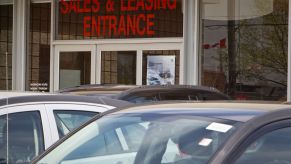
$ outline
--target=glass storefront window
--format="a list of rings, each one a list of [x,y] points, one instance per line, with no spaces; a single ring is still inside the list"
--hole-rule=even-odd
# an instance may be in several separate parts
[[[178,50],[146,50],[144,51],[143,52],[143,69],[142,84],[145,85],[158,85],[175,84],[179,84],[179,75],[180,51]]]
[[[42,91],[49,92],[50,64],[50,39],[51,31],[50,33],[51,19],[51,3],[32,3],[30,6],[30,19],[29,36],[28,34],[29,39],[29,43],[27,57],[26,61],[27,63],[27,68],[26,75],[27,79],[26,84],[26,90],[35,91]]]
[[[203,0],[200,7],[201,11],[201,27],[202,31],[201,38],[202,84],[215,87],[236,99],[265,100],[286,100],[287,88],[287,62],[288,30],[288,0],[225,0],[215,1]]]
[[[12,34],[13,26],[12,28],[13,20],[13,5],[0,5],[0,90],[11,90],[12,88]]]
[[[60,71],[59,80],[59,89],[62,89],[81,85],[90,84],[91,72],[91,51],[86,52],[86,51],[83,52],[79,51],[81,52],[60,52],[60,68],[59,73]]]
[[[136,51],[102,51],[101,54],[101,61],[102,59],[101,68],[101,84],[118,84],[135,85],[136,83]]]
[[[183,23],[182,0],[168,0],[154,1],[126,0],[122,1],[102,0],[56,0],[56,20],[55,25],[56,31],[55,38],[58,40],[73,40],[96,39],[127,38],[139,38],[182,37],[183,35]]]

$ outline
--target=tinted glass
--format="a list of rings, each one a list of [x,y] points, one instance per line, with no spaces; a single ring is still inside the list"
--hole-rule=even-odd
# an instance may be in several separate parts
[[[2,164],[6,164],[8,162],[7,159],[7,140],[8,142],[7,137],[8,139],[7,130],[7,115],[2,115],[4,116],[0,116],[0,163]]]
[[[261,137],[255,140],[244,152],[239,158],[236,162],[238,164],[249,164],[266,163],[270,163],[274,164],[276,163],[280,163],[284,164],[291,163],[291,158],[290,154],[291,148],[291,129],[290,127],[282,129],[273,131],[264,135]]]
[[[50,62],[50,57],[51,29],[50,31],[51,23],[51,3],[30,3],[29,31],[28,35],[29,43],[27,47],[26,63],[27,67],[26,74],[27,79],[26,84],[26,90],[35,91],[42,91],[49,92]]]
[[[160,99],[158,93],[150,92],[143,92],[134,94],[125,97],[120,99],[124,100],[134,103],[141,103],[146,102],[159,101]]]
[[[105,142],[105,138],[104,135],[99,135],[98,137],[92,138],[85,143],[81,146],[81,149],[75,150],[68,155],[67,155],[66,159],[70,159],[71,160],[86,157],[92,157],[101,155],[106,154],[107,150]]]
[[[54,114],[57,125],[58,131],[60,138],[62,137],[69,132],[78,127],[82,124],[84,123],[97,114],[96,112],[80,111],[57,110],[57,112],[55,109]]]
[[[289,0],[203,0],[200,4],[201,17],[200,21],[201,33],[201,65],[202,85],[210,86],[214,87],[236,99],[247,100],[277,100],[286,101],[287,93],[287,88],[288,30]]]
[[[122,150],[120,142],[117,136],[116,131],[110,131],[104,134],[105,138],[105,142],[106,144],[107,150],[106,154],[118,154],[122,152]]]
[[[81,145],[80,149],[76,149],[66,156],[66,160],[71,160],[83,158],[87,158],[99,156],[109,155],[118,154],[122,153],[122,150],[120,142],[115,131],[108,131],[108,132],[90,139],[86,140],[86,142]]]
[[[189,100],[191,99],[188,92],[162,92],[164,93],[160,93],[161,100]]]
[[[14,163],[29,163],[32,159],[38,155],[43,151],[44,151],[44,142],[42,128],[41,120],[39,112],[24,112],[22,113],[9,114],[8,117],[8,156],[9,162]]]
[[[228,100],[229,98],[225,95],[226,96],[213,92],[200,91],[198,94],[201,100]]]
[[[79,52],[60,52],[60,66],[59,87],[60,89],[77,86],[86,84],[90,84],[91,70],[91,52],[89,51],[81,51]]]
[[[0,56],[0,90],[10,90],[12,87],[12,43],[13,19],[13,5],[0,5]]]
[[[125,139],[130,151],[137,151],[142,140],[146,132],[147,124],[136,124],[132,125],[126,126],[122,128],[122,132],[123,132]]]
[[[191,112],[186,110],[180,109],[178,114],[172,111],[159,111],[159,113],[145,112],[144,114],[138,113],[128,113],[105,116],[91,123],[72,136],[46,155],[39,163],[72,163],[76,162],[81,163],[103,163],[114,164],[118,163],[129,164],[138,163],[149,164],[160,163],[164,164],[173,163],[177,164],[180,163],[186,164],[199,163],[206,163],[216,151],[223,144],[227,138],[236,128],[236,122],[225,120],[216,119],[201,117],[191,116]],[[102,155],[90,152],[95,152],[101,148],[92,145],[94,140],[108,134],[111,134],[121,128],[123,131],[127,129],[126,139],[125,141],[118,136],[118,140],[112,143],[120,143],[123,149],[128,145],[136,151],[131,152],[127,151],[122,151],[118,152],[118,145],[114,154],[109,151]],[[127,126],[131,126],[136,128],[139,126],[143,126],[145,130],[133,130],[129,130]],[[105,147],[111,144],[105,142]],[[90,148],[84,147],[86,144]],[[91,151],[88,153],[81,152]],[[88,154],[92,154],[89,158]],[[80,156],[79,154],[85,154]]]
[[[104,84],[118,84],[135,85],[136,83],[136,51],[102,51],[101,54],[102,63],[101,64],[101,83]]]

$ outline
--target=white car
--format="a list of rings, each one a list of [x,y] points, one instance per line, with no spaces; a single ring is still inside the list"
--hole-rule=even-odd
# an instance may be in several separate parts
[[[129,105],[129,103],[118,100],[114,100],[106,98],[87,97],[83,96],[61,95],[55,95],[36,93],[26,93],[4,92],[0,92],[0,163],[29,163],[34,157],[38,155],[70,131],[76,128],[97,114],[117,107],[121,107]]]

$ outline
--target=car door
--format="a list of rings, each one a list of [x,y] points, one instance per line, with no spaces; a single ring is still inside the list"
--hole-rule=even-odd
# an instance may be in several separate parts
[[[254,131],[240,142],[237,143],[238,145],[232,152],[226,155],[225,159],[223,163],[230,164],[255,164],[259,163],[266,164],[291,164],[291,154],[290,156],[291,148],[291,119],[287,119],[285,120],[272,122]]]
[[[51,139],[50,133],[49,126],[46,113],[43,109],[45,108],[43,104],[28,105],[24,104],[19,105],[0,107],[0,112],[0,163],[23,163],[30,162],[33,158],[41,153],[48,147],[48,143]]]
[[[251,120],[244,124],[236,133],[231,136],[223,147],[216,154],[209,163],[214,164],[226,163],[229,164],[256,164],[254,163],[273,164],[281,163],[284,164],[291,164],[291,154],[290,156],[291,148],[291,109],[285,109],[283,110],[276,111]]]
[[[114,108],[114,107],[104,105],[96,106],[98,105],[75,103],[51,103],[49,104],[45,104],[46,111],[47,113],[51,128],[52,140],[53,141],[49,144],[52,144],[61,138],[65,135],[90,119],[95,116],[95,115],[108,110]]]
[[[251,119],[246,122],[241,124],[238,128],[232,135],[228,137],[227,141],[212,157],[208,163],[211,164],[226,164],[243,163],[242,160],[245,161],[246,157],[242,155],[247,153],[250,158],[250,152],[254,152],[261,153],[256,150],[267,150],[264,148],[267,148],[273,152],[271,156],[264,156],[265,158],[270,160],[265,164],[273,164],[277,162],[285,164],[286,163],[291,163],[287,157],[277,156],[278,155],[284,155],[286,154],[276,152],[287,152],[288,150],[288,154],[291,158],[290,154],[291,150],[289,146],[291,139],[289,133],[291,125],[291,109],[288,103],[283,109],[279,109],[267,112]],[[272,140],[268,138],[268,142],[264,142],[270,144],[276,142],[282,142],[279,144],[283,146],[286,144],[285,150],[279,148],[282,146],[273,146],[272,148],[264,146],[264,147],[260,146],[262,142],[258,141],[262,138],[269,135],[274,136]],[[285,128],[289,128],[284,132],[277,132],[277,130],[284,130]],[[288,143],[286,143],[286,139],[282,136],[286,136],[288,140]],[[273,156],[277,158],[270,159]],[[272,160],[275,159],[275,161]],[[283,162],[280,161],[283,160]]]

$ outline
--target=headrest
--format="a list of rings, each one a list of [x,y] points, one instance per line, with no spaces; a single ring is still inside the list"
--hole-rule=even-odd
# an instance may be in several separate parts
[[[185,132],[182,136],[177,139],[178,143],[177,143],[179,148],[182,153],[190,155],[200,155],[203,153],[209,152],[208,151],[210,146],[203,146],[199,143],[205,138],[209,138],[210,134],[210,132],[204,128],[200,128],[191,131]]]

